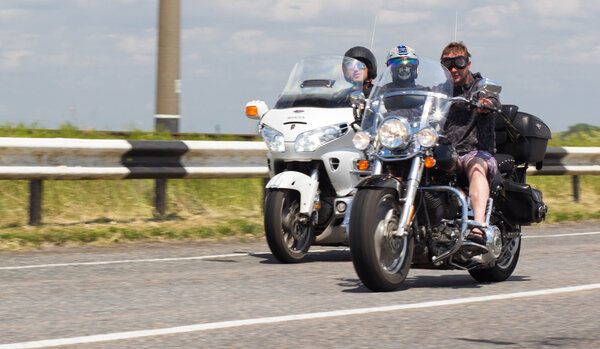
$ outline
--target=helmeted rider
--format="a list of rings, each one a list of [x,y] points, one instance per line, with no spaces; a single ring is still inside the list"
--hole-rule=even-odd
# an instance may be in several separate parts
[[[417,86],[415,81],[418,77],[419,59],[414,49],[408,46],[403,45],[393,46],[388,53],[386,59],[386,64],[391,73],[392,82],[386,84],[382,87],[382,91],[389,92],[396,90],[411,89],[422,89],[423,87]],[[402,95],[392,95],[384,98],[385,106],[388,112],[395,114],[416,117],[421,115],[421,111],[422,97],[418,97]]]
[[[386,60],[386,65],[391,68],[392,79],[395,86],[393,87],[411,87],[415,86],[415,79],[417,78],[418,74],[419,59],[414,49],[408,46],[400,45],[392,48],[388,53]]]
[[[365,65],[364,70],[367,73],[362,76],[362,92],[368,97],[371,91],[372,87],[372,82],[377,75],[377,66],[376,59],[373,53],[368,49],[364,47],[360,46],[355,46],[346,51],[344,55],[346,57],[354,58]],[[346,74],[347,68],[345,64],[344,69]],[[351,72],[347,72],[347,76],[349,76]]]

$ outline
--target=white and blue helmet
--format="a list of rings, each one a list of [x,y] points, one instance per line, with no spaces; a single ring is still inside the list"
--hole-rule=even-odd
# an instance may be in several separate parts
[[[404,83],[413,82],[417,78],[419,61],[418,57],[414,49],[408,46],[400,45],[392,48],[388,53],[386,60],[386,65],[391,67],[391,72],[394,83]]]

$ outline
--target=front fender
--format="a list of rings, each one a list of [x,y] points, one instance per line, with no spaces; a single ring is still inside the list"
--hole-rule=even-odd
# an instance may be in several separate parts
[[[360,189],[365,188],[387,188],[394,189],[398,194],[400,198],[402,193],[403,183],[398,178],[388,175],[374,175],[366,178],[357,184],[356,188]]]
[[[310,216],[314,210],[314,204],[317,193],[319,183],[308,175],[295,171],[286,171],[278,174],[271,178],[266,185],[266,188],[271,189],[288,189],[297,191],[300,195],[300,207],[299,212]]]

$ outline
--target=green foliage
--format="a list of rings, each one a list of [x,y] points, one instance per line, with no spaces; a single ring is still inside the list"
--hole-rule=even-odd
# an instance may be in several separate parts
[[[600,127],[594,126],[587,124],[580,123],[570,127],[567,131],[560,133],[555,133],[549,143],[549,146],[563,146],[586,147],[600,147]]]
[[[35,122],[29,125],[22,123],[15,124],[8,122],[0,125],[0,137],[52,138],[69,138],[92,139],[115,139],[138,140],[219,140],[223,141],[246,140],[259,140],[258,136],[247,135],[230,135],[210,134],[188,133],[174,133],[154,131],[142,131],[138,129],[125,132],[115,131],[81,130],[69,122],[62,123],[58,130],[45,129],[42,124]]]

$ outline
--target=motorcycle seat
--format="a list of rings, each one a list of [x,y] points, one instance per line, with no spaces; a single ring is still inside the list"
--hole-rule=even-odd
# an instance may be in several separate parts
[[[494,155],[494,157],[498,164],[498,171],[503,174],[507,174],[511,172],[512,172],[513,169],[515,164],[515,160],[513,156],[509,154],[498,154],[498,153]]]

